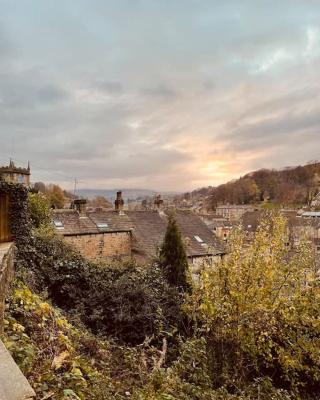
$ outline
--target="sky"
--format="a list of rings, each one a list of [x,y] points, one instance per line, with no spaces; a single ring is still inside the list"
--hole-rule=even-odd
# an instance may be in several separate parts
[[[256,169],[277,168],[305,163],[320,158],[320,0],[62,0],[0,0],[0,164],[7,164],[10,157],[23,167],[30,159],[33,181],[55,182],[70,189],[76,177],[80,188],[144,188],[162,191],[188,191],[199,187],[223,183]]]

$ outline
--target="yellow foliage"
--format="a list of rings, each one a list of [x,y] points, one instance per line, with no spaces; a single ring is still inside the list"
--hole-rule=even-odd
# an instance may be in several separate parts
[[[236,374],[259,374],[259,370],[267,368],[282,374],[282,378],[293,386],[305,385],[300,380],[306,377],[320,384],[319,376],[320,366],[320,292],[312,250],[308,243],[304,243],[295,251],[287,245],[287,230],[285,218],[273,214],[269,219],[262,221],[251,245],[245,246],[244,234],[239,230],[234,234],[229,255],[216,267],[207,267],[202,274],[201,284],[195,288],[189,307],[191,312],[201,316],[202,322],[212,341],[218,346],[227,346],[222,352],[220,362],[228,368],[233,364],[239,368],[232,368]],[[231,352],[234,360],[230,363]]]
[[[60,355],[55,356],[52,362],[51,367],[56,370],[60,369],[65,361],[70,355],[71,354],[67,351],[64,351],[59,354]]]

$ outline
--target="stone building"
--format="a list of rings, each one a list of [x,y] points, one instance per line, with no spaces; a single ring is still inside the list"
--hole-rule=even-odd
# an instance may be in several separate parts
[[[23,185],[28,186],[30,185],[30,174],[31,176],[30,168],[30,164],[29,162],[27,168],[24,168],[16,167],[15,163],[11,160],[8,166],[6,166],[0,167],[0,179],[1,179],[7,182],[23,184]]]
[[[312,216],[308,217],[304,216],[296,216],[289,219],[288,223],[290,234],[290,240],[294,247],[298,246],[304,239],[311,241],[315,250],[316,254],[320,256],[320,219]]]
[[[100,260],[123,259],[131,257],[131,227],[126,216],[114,211],[108,212],[86,212],[85,201],[81,199],[75,201],[75,209],[53,210],[53,223],[56,231],[64,236],[65,240],[76,248],[87,258],[96,261]]]
[[[221,240],[225,242],[227,242],[231,233],[233,229],[237,224],[237,222],[235,221],[231,221],[219,215],[215,214],[201,214],[199,215],[202,220],[215,235]]]
[[[228,220],[234,221],[239,220],[243,215],[245,213],[249,211],[254,211],[254,207],[253,207],[249,205],[239,205],[229,204],[226,204],[222,205],[218,205],[216,208],[216,214]]]
[[[287,220],[287,245],[294,249],[304,240],[308,240],[311,244],[316,255],[316,258],[320,260],[320,219],[313,214],[305,213],[299,216],[295,210],[282,210],[281,213]],[[241,220],[242,228],[245,233],[248,242],[252,241],[262,218],[266,217],[266,212],[262,210],[255,210],[257,211],[248,212],[244,214]]]
[[[75,246],[85,256],[91,259],[105,260],[117,258],[133,258],[140,263],[145,263],[155,257],[163,241],[167,225],[167,216],[162,207],[162,203],[157,196],[154,210],[131,211],[123,209],[123,203],[121,193],[119,191],[115,204],[115,210],[88,212],[85,209],[83,200],[74,202],[76,209],[66,210],[54,210],[54,224],[56,231],[63,235],[67,241]],[[219,260],[224,254],[224,248],[219,240],[198,216],[190,212],[177,211],[175,217],[185,243],[187,255],[190,265],[196,266],[208,258]]]

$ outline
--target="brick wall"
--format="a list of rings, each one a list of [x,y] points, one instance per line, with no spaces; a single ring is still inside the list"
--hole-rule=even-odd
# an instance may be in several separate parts
[[[122,259],[131,257],[131,236],[130,232],[114,232],[110,233],[106,233],[85,235],[65,236],[65,240],[79,250],[84,257],[93,260],[104,260],[120,258]]]

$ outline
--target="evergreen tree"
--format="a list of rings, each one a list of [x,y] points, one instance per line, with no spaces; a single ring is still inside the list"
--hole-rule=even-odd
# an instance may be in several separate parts
[[[167,280],[170,285],[175,286],[183,290],[188,290],[190,287],[187,276],[188,274],[188,261],[180,231],[173,215],[169,215],[168,224],[164,240],[160,252],[160,264],[164,271]]]

